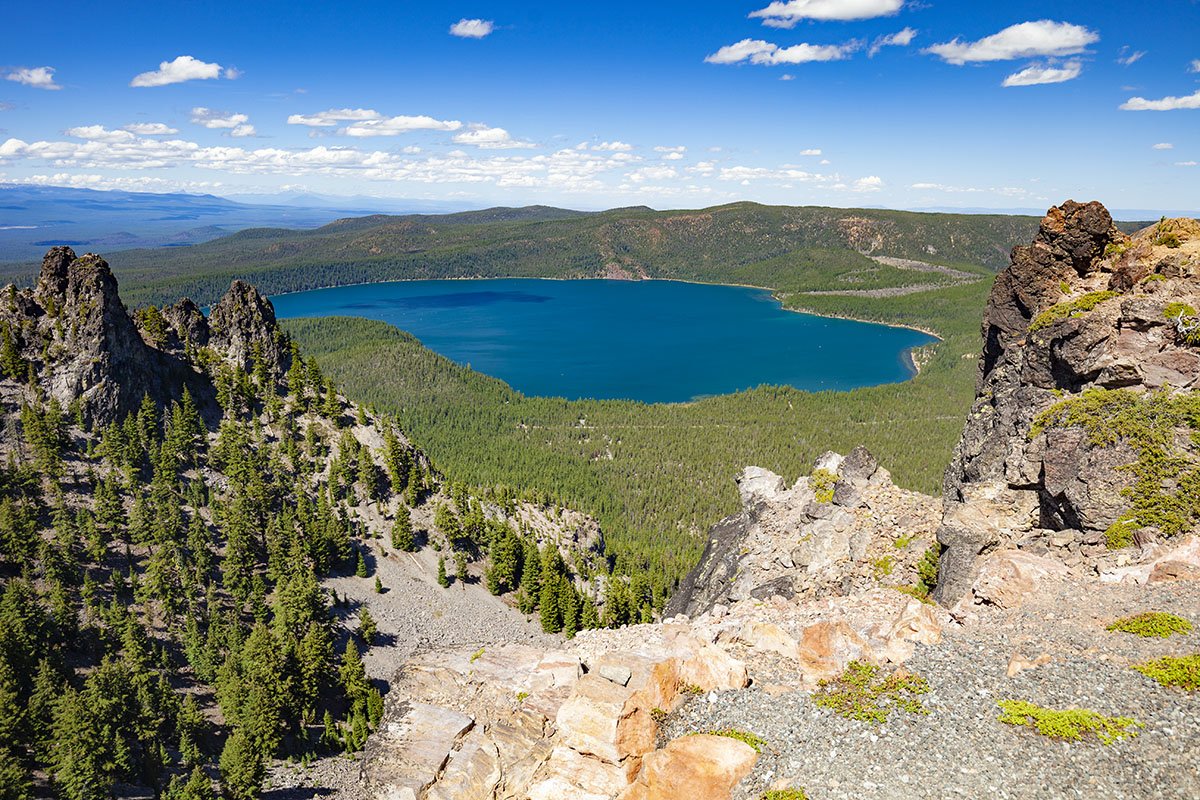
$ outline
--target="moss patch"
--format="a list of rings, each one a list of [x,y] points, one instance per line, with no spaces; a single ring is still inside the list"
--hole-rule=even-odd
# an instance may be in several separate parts
[[[1163,612],[1147,612],[1118,619],[1107,626],[1106,630],[1130,633],[1146,638],[1154,637],[1167,638],[1173,634],[1188,634],[1192,629],[1192,623],[1188,620],[1175,615]]]
[[[1063,741],[1079,741],[1092,734],[1102,743],[1107,745],[1126,737],[1136,736],[1141,723],[1129,717],[1109,717],[1087,709],[1071,709],[1061,710],[1045,708],[1022,700],[1003,700],[998,703],[1003,712],[998,720],[1008,724],[1029,727],[1046,736]]]
[[[808,796],[803,788],[793,788],[782,790],[771,790],[764,793],[760,796],[760,800],[808,800]]]
[[[1200,654],[1179,657],[1163,657],[1143,664],[1135,665],[1134,669],[1163,685],[1177,687],[1192,691],[1200,690]]]
[[[1036,331],[1054,324],[1073,316],[1091,311],[1102,303],[1119,295],[1119,293],[1112,291],[1100,291],[1087,293],[1073,300],[1057,304],[1038,314],[1033,320],[1029,328],[1031,332]]]
[[[919,698],[930,690],[927,681],[919,676],[899,671],[882,677],[878,667],[854,660],[848,664],[844,673],[836,679],[821,681],[813,699],[818,706],[829,708],[843,717],[878,724],[885,722],[892,711],[898,709],[917,714],[929,714]]]
[[[761,753],[763,748],[767,745],[766,740],[752,733],[736,729],[731,728],[709,731],[710,735],[720,736],[737,740],[742,742],[753,748],[757,752]]]
[[[832,501],[834,494],[837,475],[829,470],[821,469],[817,469],[812,472],[810,476],[810,486],[814,491],[817,502],[824,503],[828,503]]]
[[[1120,491],[1131,505],[1106,532],[1108,546],[1114,548],[1131,545],[1133,532],[1142,527],[1155,526],[1167,537],[1189,530],[1200,515],[1200,464],[1177,442],[1177,431],[1190,431],[1192,444],[1200,444],[1200,395],[1188,392],[1171,393],[1165,390],[1149,394],[1120,389],[1089,388],[1078,395],[1062,400],[1038,415],[1030,431],[1030,439],[1050,428],[1083,427],[1093,446],[1106,447],[1124,441],[1136,452],[1135,462],[1119,468],[1133,476],[1132,484]]]

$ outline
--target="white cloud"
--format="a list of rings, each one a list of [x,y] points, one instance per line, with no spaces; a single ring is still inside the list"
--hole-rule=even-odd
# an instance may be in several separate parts
[[[744,39],[734,44],[725,46],[705,58],[705,62],[717,64],[734,64],[748,61],[753,64],[772,66],[780,64],[794,64],[843,60],[860,48],[860,43],[853,41],[843,45],[814,45],[803,43],[782,48],[775,44],[761,40]]]
[[[795,76],[789,73],[785,73],[780,76],[779,80],[784,81],[791,81],[795,79]]]
[[[1196,59],[1190,62],[1189,71],[1193,73],[1200,73],[1200,59]]]
[[[1152,146],[1152,149],[1162,151],[1175,149],[1173,143],[1162,142],[1161,143],[1157,143]]]
[[[822,156],[822,150],[818,148],[810,148],[799,151],[801,156]]]
[[[243,71],[235,67],[226,67],[223,72],[224,77],[229,80],[235,80],[239,78],[244,74]]]
[[[0,102],[0,112],[11,110],[15,107],[11,104],[6,102]]]
[[[337,125],[341,122],[382,119],[382,115],[377,111],[370,109],[344,109],[332,109],[310,115],[292,114],[287,119],[287,123],[293,125],[303,125],[313,127],[332,127]]]
[[[883,180],[877,176],[868,176],[855,180],[852,186],[852,190],[858,192],[873,192],[880,191],[884,186]]]
[[[1146,55],[1146,51],[1132,51],[1128,45],[1122,47],[1116,60],[1117,63],[1124,66],[1132,65],[1141,59]]]
[[[245,114],[220,111],[203,107],[194,107],[191,112],[191,123],[210,129],[228,130],[231,137],[242,137],[255,135],[255,128],[249,124],[249,117]]]
[[[454,136],[453,141],[459,144],[473,145],[482,149],[512,149],[537,147],[532,143],[512,139],[508,131],[502,128],[477,124],[473,124],[465,131]]]
[[[868,51],[868,56],[873,57],[879,53],[884,47],[891,46],[909,46],[917,34],[917,30],[910,27],[905,28],[895,33],[876,38],[872,43]]]
[[[163,123],[132,123],[123,127],[124,130],[138,135],[148,136],[171,135],[179,133],[178,129],[170,127]]]
[[[1198,162],[1193,160],[1191,161],[1186,161],[1176,162],[1175,166],[1182,167],[1196,167],[1198,164]]]
[[[1061,83],[1075,79],[1081,74],[1082,64],[1076,60],[1065,64],[1060,67],[1034,65],[1007,76],[1001,84],[1005,87],[1016,87],[1049,84]]]
[[[130,82],[130,87],[155,87],[195,80],[217,79],[221,76],[222,68],[220,64],[200,61],[189,55],[181,55],[170,61],[160,62],[159,69],[138,74]],[[236,72],[235,76],[241,74]]]
[[[72,127],[63,132],[68,136],[92,141],[112,143],[131,142],[135,140],[134,134],[124,130],[111,131],[99,125]]]
[[[339,134],[355,137],[395,136],[417,130],[456,131],[462,127],[462,122],[455,120],[438,120],[426,115],[407,116],[400,115],[395,117],[365,119],[354,122],[338,130]]]
[[[655,152],[661,153],[663,160],[671,161],[682,160],[687,150],[686,146],[657,146],[653,148]]]
[[[1080,54],[1089,45],[1099,41],[1099,35],[1085,27],[1068,23],[1048,20],[1041,20],[1015,24],[997,33],[974,42],[963,42],[956,38],[952,41],[931,46],[922,52],[937,55],[950,64],[960,65],[970,62],[981,62],[1011,60],[1032,57],[1053,57]]]
[[[4,77],[8,80],[35,88],[46,90],[60,90],[62,86],[54,83],[55,68],[47,66],[30,68],[22,67],[10,70]]]
[[[225,184],[219,181],[180,181],[142,176],[136,177],[121,177],[103,176],[96,174],[58,173],[51,175],[35,175],[18,178],[4,178],[5,183],[24,185],[81,188],[100,190],[118,190],[161,193],[166,192],[193,191],[207,192],[222,188]]]
[[[761,18],[765,26],[790,29],[804,19],[821,20],[856,20],[895,15],[904,6],[904,0],[789,0],[785,2],[772,2],[766,7],[750,14],[749,18]]]
[[[626,175],[627,179],[635,183],[643,183],[648,180],[667,180],[676,178],[679,174],[675,168],[663,166],[647,166],[634,171]]]
[[[1119,107],[1123,110],[1140,111],[1164,111],[1186,109],[1200,109],[1200,90],[1192,94],[1183,97],[1169,96],[1155,100],[1150,100],[1137,96],[1131,98]]]
[[[619,141],[614,141],[610,142],[606,141],[592,146],[591,149],[596,151],[619,152],[628,152],[634,150],[631,144]]]
[[[449,33],[454,36],[464,38],[481,39],[491,34],[494,29],[494,23],[489,20],[463,18],[457,22],[450,26]]]

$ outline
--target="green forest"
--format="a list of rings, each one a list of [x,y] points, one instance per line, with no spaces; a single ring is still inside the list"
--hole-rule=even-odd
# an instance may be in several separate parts
[[[626,276],[749,284],[778,289],[857,288],[930,282],[930,274],[883,268],[885,284],[875,271],[865,284],[826,286],[820,278],[831,269],[880,270],[864,253],[877,253],[952,266],[994,271],[1006,265],[1011,244],[1029,239],[1038,227],[1035,217],[919,213],[871,209],[768,206],[745,202],[693,211],[654,211],[644,207],[585,213],[540,207],[501,209],[445,215],[377,216],[341,220],[314,230],[251,229],[195,246],[122,251],[108,255],[127,302],[136,305],[172,303],[184,295],[203,305],[214,302],[236,277],[253,283],[265,294],[388,280],[485,277],[579,277]],[[27,283],[38,270],[35,264],[0,264],[0,282]]]
[[[383,323],[349,317],[285,321],[285,327],[351,397],[394,416],[443,471],[477,486],[505,485],[537,494],[598,517],[619,574],[650,574],[659,604],[698,559],[707,527],[739,507],[734,478],[746,464],[772,469],[791,481],[808,472],[814,459],[827,449],[843,452],[865,444],[904,487],[936,494],[973,395],[979,323],[988,287],[985,281],[888,298],[781,294],[789,307],[926,328],[942,336],[918,377],[911,381],[844,392],[805,393],[786,387],[769,387],[682,404],[663,404],[525,397],[500,381],[456,364],[423,347],[415,338]]]

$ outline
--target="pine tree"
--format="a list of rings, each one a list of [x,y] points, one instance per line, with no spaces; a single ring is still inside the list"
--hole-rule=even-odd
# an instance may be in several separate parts
[[[372,644],[378,632],[377,625],[365,604],[360,608],[359,619],[359,635],[367,646]]]
[[[103,800],[108,797],[114,780],[113,773],[111,731],[102,730],[93,721],[93,712],[78,692],[68,689],[57,703],[51,739],[50,765],[56,786],[66,800]]]
[[[176,720],[176,729],[179,734],[179,749],[182,762],[186,765],[199,765],[204,759],[204,744],[203,737],[206,723],[194,695],[189,694],[184,700]]]
[[[376,594],[382,594],[384,591],[384,587],[380,578],[377,574],[375,578],[374,590]]]
[[[450,584],[450,581],[447,575],[444,556],[439,556],[438,562],[437,579],[438,584],[443,588],[447,588]]]
[[[401,503],[397,509],[395,521],[391,533],[391,543],[394,548],[404,551],[411,551],[416,550],[409,509]]]
[[[357,648],[352,640],[347,642],[339,670],[339,677],[346,699],[352,708],[365,707],[368,693],[371,687],[367,679],[364,666]]]
[[[164,800],[217,800],[211,781],[201,768],[197,766],[192,771],[185,783],[182,776],[176,776],[172,781],[167,791],[163,796]]]
[[[468,582],[468,563],[467,554],[461,550],[457,550],[454,554],[456,569],[456,577],[459,582],[464,585]]]
[[[370,574],[364,557],[361,551],[358,551],[357,556],[355,572],[355,575],[360,578],[364,578],[369,577]]]
[[[261,786],[266,773],[264,757],[257,749],[245,731],[238,726],[227,740],[219,760],[219,767],[223,792],[227,800],[257,800],[261,792]]]
[[[32,779],[28,770],[18,757],[8,748],[0,748],[0,800],[33,800]]]

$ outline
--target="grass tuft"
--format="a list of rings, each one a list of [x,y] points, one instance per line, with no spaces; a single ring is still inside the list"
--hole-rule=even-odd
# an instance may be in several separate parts
[[[858,661],[851,661],[841,676],[835,679],[821,681],[813,699],[818,706],[829,708],[843,717],[876,724],[884,723],[892,711],[897,709],[916,714],[929,714],[919,698],[930,690],[925,678],[900,671],[881,677],[879,667]]]
[[[1141,723],[1129,717],[1109,717],[1087,709],[1071,709],[1061,710],[1045,708],[1022,700],[1002,700],[998,703],[1003,712],[999,720],[1007,724],[1029,727],[1048,737],[1064,741],[1079,741],[1089,734],[1094,734],[1103,744],[1108,745],[1123,738],[1136,736]]]

